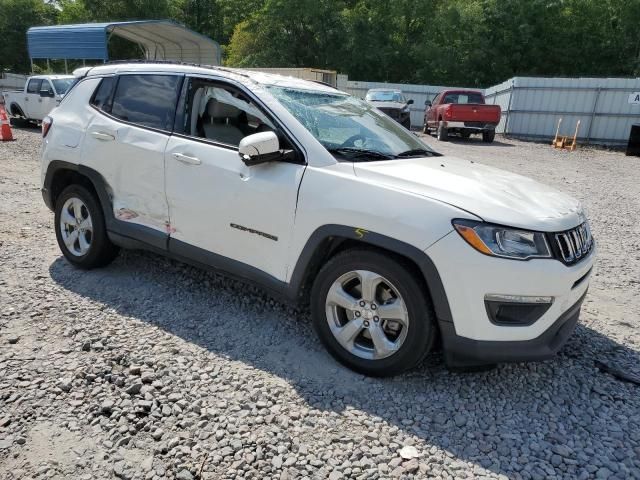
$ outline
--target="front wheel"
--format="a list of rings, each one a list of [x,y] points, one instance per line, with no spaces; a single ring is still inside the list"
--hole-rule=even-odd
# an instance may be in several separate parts
[[[423,285],[414,275],[402,259],[369,250],[348,250],[331,259],[321,270],[315,280],[311,294],[311,307],[314,326],[323,344],[338,361],[357,372],[374,376],[391,376],[413,367],[430,351],[435,341],[436,331],[432,307]]]
[[[84,269],[89,269],[106,265],[114,259],[118,252],[118,248],[112,244],[107,235],[103,212],[94,195],[84,186],[74,184],[65,188],[56,200],[55,213],[55,226],[56,236],[60,249],[67,260],[75,266]]]

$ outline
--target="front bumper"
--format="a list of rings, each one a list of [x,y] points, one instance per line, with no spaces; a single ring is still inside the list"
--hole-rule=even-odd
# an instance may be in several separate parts
[[[453,368],[460,368],[507,362],[539,361],[551,358],[559,351],[573,332],[578,320],[582,303],[586,294],[586,290],[582,297],[556,320],[546,331],[534,339],[521,341],[480,341],[458,336],[452,322],[439,321],[440,330],[442,339],[446,365]]]
[[[581,305],[588,288],[596,253],[594,249],[576,264],[567,265],[556,259],[534,259],[525,261],[497,258],[481,254],[468,245],[456,232],[452,232],[426,250],[439,274],[451,315],[449,319],[438,316],[447,363],[452,366],[464,366],[511,361],[539,360],[551,357],[559,350],[573,330],[578,317]],[[486,295],[503,295],[553,297],[553,302],[543,314],[528,323],[506,325],[491,320],[485,301]]]

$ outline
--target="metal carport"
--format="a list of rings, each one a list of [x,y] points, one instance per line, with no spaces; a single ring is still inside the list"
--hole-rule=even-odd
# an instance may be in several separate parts
[[[46,26],[28,28],[27,37],[29,54],[33,65],[33,59],[55,59],[74,60],[97,60],[105,62],[109,61],[108,45],[110,37],[114,35],[124,38],[141,46],[147,60],[168,60],[211,65],[219,65],[221,61],[221,51],[218,43],[173,21],[167,20],[144,20],[134,21]]]

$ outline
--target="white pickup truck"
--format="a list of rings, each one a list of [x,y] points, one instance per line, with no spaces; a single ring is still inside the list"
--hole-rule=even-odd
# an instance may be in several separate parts
[[[39,76],[33,76],[28,78],[23,90],[18,90],[2,92],[6,109],[11,116],[30,121],[40,122],[58,105],[63,97],[75,82],[76,80],[72,75],[41,75]]]

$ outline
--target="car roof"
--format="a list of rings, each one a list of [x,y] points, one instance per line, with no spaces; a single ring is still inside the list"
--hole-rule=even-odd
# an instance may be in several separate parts
[[[257,71],[206,65],[187,64],[171,62],[146,62],[115,62],[95,67],[86,67],[77,69],[73,74],[77,76],[100,76],[125,73],[145,72],[150,73],[176,73],[198,75],[215,75],[219,77],[227,78],[243,84],[259,84],[267,86],[276,86],[287,88],[347,95],[347,94],[325,84],[293,77],[261,72]]]
[[[446,89],[448,90],[443,90],[441,93],[447,94],[452,93],[469,93],[482,94],[482,92],[477,90],[467,89]]]

